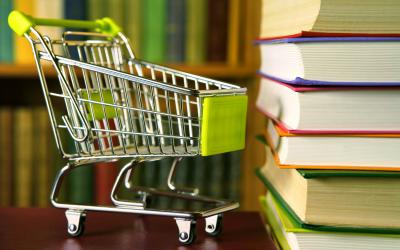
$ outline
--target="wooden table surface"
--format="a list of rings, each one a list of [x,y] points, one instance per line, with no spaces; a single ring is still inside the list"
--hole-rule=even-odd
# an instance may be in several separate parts
[[[256,249],[275,250],[274,243],[267,233],[259,214],[255,212],[229,212],[224,214],[222,235],[215,237],[207,236],[204,231],[204,220],[197,220],[197,239],[191,246],[182,246],[178,240],[178,231],[174,218],[168,217],[148,216],[129,214],[98,212],[87,212],[84,235],[78,238],[71,238],[66,231],[66,219],[64,215],[65,210],[53,208],[0,208],[0,249],[4,250],[13,249],[61,249],[65,250],[96,249],[177,249],[181,250],[190,249],[205,249],[209,250],[218,249]]]

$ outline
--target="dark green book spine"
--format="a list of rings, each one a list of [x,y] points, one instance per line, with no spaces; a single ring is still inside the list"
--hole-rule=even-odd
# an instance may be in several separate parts
[[[0,3],[0,15],[1,19],[0,26],[0,62],[8,63],[12,63],[14,59],[13,57],[14,45],[13,33],[8,24],[7,19],[8,15],[11,11],[13,8],[13,1],[11,0],[1,0]]]

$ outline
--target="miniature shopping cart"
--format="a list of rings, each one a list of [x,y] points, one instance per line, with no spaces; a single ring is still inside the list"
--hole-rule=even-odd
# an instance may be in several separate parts
[[[195,239],[195,227],[197,218],[205,218],[206,232],[211,235],[217,235],[221,230],[222,213],[236,208],[240,205],[236,202],[214,199],[200,196],[197,189],[179,188],[174,185],[175,170],[183,157],[200,155],[205,156],[238,150],[244,147],[247,102],[246,89],[233,85],[182,72],[136,59],[127,38],[122,34],[119,27],[109,18],[93,21],[42,19],[34,18],[14,10],[9,16],[9,24],[16,33],[27,38],[32,48],[44,96],[57,146],[62,155],[69,162],[58,173],[51,194],[51,202],[55,207],[67,209],[68,233],[74,237],[83,234],[86,210],[144,214],[175,217],[179,232],[178,236],[180,243],[189,244]],[[77,167],[97,162],[115,161],[128,158],[128,163],[122,167],[116,179],[110,196],[114,206],[101,206],[78,204],[69,204],[58,200],[62,179]],[[165,157],[174,157],[167,181],[169,191],[146,187],[133,186],[132,181],[134,171],[142,162],[161,159]],[[190,211],[175,209],[158,209],[148,205],[151,197],[169,197],[207,204],[199,211]],[[90,30],[92,32],[66,31],[57,38],[42,35],[35,26],[55,26]],[[132,199],[122,199],[118,194],[122,187],[132,192]],[[58,78],[59,84],[47,84],[49,75]]]

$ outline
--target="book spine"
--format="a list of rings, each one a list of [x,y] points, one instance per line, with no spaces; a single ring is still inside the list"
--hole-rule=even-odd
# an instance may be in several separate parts
[[[166,158],[165,158],[160,161],[159,178],[158,188],[162,189],[163,187],[165,190],[165,185],[166,185],[169,172],[171,168],[172,162],[172,158],[168,157]],[[170,199],[166,197],[161,197],[160,196],[158,205],[157,207],[162,209],[166,209],[170,207]]]
[[[12,177],[13,179],[12,153],[13,117],[12,108],[1,108],[0,111],[0,206],[11,206],[12,204],[13,190],[12,185],[13,187]]]
[[[95,170],[95,189],[96,205],[112,205],[112,200],[111,202],[110,196],[117,174],[117,162],[102,162],[100,163],[96,163]]]
[[[68,191],[69,199],[73,202],[82,204],[86,203],[90,203],[94,200],[93,193],[93,184],[94,180],[93,176],[94,172],[93,171],[92,166],[83,166],[75,169],[71,172],[68,178]],[[65,0],[64,5],[64,15],[66,19],[87,20],[87,2],[78,0]],[[78,57],[76,49],[71,52],[71,58],[76,58]],[[70,141],[68,147],[73,148],[75,147],[74,143],[70,137]]]
[[[141,44],[143,34],[142,11],[143,0],[125,0],[124,5],[124,29],[130,41],[133,51],[136,56],[140,58],[142,54],[142,42]]]
[[[75,0],[64,0],[64,8],[63,6],[64,12],[64,18],[67,19],[83,20],[87,20],[88,16],[88,10],[87,12],[88,3],[87,1]],[[69,51],[70,53],[70,57],[74,59],[80,58],[76,49],[74,49]],[[70,29],[68,28],[69,32],[70,31],[75,29]],[[78,36],[77,39],[79,39]],[[83,30],[86,31],[88,30]]]
[[[190,183],[191,184],[188,180],[189,174],[189,169],[191,165],[192,160],[193,159],[185,156],[176,168],[175,180],[175,184],[177,188],[182,187],[190,187]],[[178,199],[174,200],[173,205],[174,209],[183,210],[181,209],[186,209],[188,205],[188,201],[186,201],[182,199]]]
[[[240,16],[241,0],[229,0],[228,18],[228,22],[227,43],[227,53],[226,58],[229,65],[239,65],[239,56],[240,30],[241,14]]]
[[[185,32],[186,36],[185,47],[185,62],[193,65],[205,63],[206,59],[206,49],[207,27],[207,17],[208,11],[207,4],[207,0],[187,0],[186,5],[186,30]]]
[[[124,0],[114,0],[112,1],[107,1],[106,4],[107,7],[105,16],[112,18],[115,22],[115,23],[121,27],[123,27],[122,31],[124,31],[125,30],[123,26],[124,24],[124,10],[123,12],[124,4]]]
[[[88,10],[88,20],[93,20],[100,19],[107,16],[107,1],[105,0],[88,0],[87,4]]]
[[[95,190],[96,204],[107,205],[111,205],[112,203],[110,196],[112,189],[114,183],[117,176],[117,162],[101,162],[95,164]],[[103,149],[108,149],[119,146],[119,141],[117,137],[112,135],[108,135],[104,132],[102,133],[106,136],[111,136],[111,140],[106,139],[106,137],[100,142]],[[111,130],[116,130],[116,124],[114,120],[112,119],[105,120],[97,121],[101,129],[106,129],[107,127]],[[106,125],[106,121],[108,125]]]
[[[50,178],[49,173],[50,166],[48,165],[49,161],[49,132],[50,130],[49,121],[46,109],[42,107],[33,109],[34,122],[33,126],[34,130],[35,145],[41,145],[35,150],[33,158],[34,176],[33,175],[35,197],[35,201],[34,205],[41,207],[47,207],[49,203]]]
[[[13,54],[14,46],[14,37],[13,33],[8,24],[5,20],[6,18],[13,8],[13,1],[11,0],[4,0],[0,1],[0,11],[1,17],[5,18],[0,23],[0,62],[8,63],[12,63],[14,58]]]
[[[58,174],[58,170],[65,166],[66,162],[65,161],[62,157],[57,147],[52,131],[49,128],[48,132],[49,154],[49,174],[51,182],[53,182]],[[64,183],[62,187],[58,196],[58,200],[61,202],[66,202],[69,196],[68,190],[69,188],[69,179],[67,176],[64,180],[65,184]],[[65,133],[60,133],[60,134],[61,141],[65,141],[64,142],[68,141],[66,136],[68,132],[66,130]],[[61,117],[61,113],[59,109],[54,109],[55,115],[55,117]]]
[[[184,62],[185,44],[185,0],[167,0],[167,14],[168,12],[167,19],[167,62]]]
[[[209,182],[208,187],[208,195],[212,196],[213,197],[219,198],[223,197],[224,174],[224,169],[223,154],[218,154],[220,155],[214,155],[209,157],[209,163],[208,170],[209,168],[208,178]]]
[[[240,183],[241,169],[241,165],[242,151],[237,151],[226,154],[225,161],[228,168],[227,172],[229,176],[227,185],[224,187],[227,187],[226,193],[226,197],[230,199],[231,200],[236,200],[236,201],[240,199]]]
[[[61,19],[63,18],[64,10],[64,0],[54,0],[50,1],[46,0],[35,0],[34,3],[34,14],[36,17],[45,18]],[[61,27],[54,27],[41,26],[37,27],[38,31],[42,34],[48,36],[53,39],[60,39],[63,31]]]
[[[143,43],[143,59],[153,62],[158,63],[164,62],[166,57],[166,10],[167,12],[166,4],[166,0],[147,0],[143,2]]]
[[[14,33],[15,47],[14,46],[15,52],[14,51],[15,59],[15,63],[20,64],[32,64],[34,63],[34,59],[32,50],[29,43],[25,37],[21,36],[19,36]],[[25,13],[26,14],[30,15],[34,15],[34,1],[30,0],[16,0],[14,1],[15,5],[15,9]]]
[[[87,20],[88,15],[87,6],[87,1],[75,0],[64,0],[64,17],[67,19],[83,20]]]
[[[205,162],[205,158],[201,156],[196,156],[194,157],[193,157],[191,161],[192,161],[190,165],[193,166],[191,171],[193,178],[192,183],[191,181],[192,186],[190,187],[196,188],[199,190],[199,194],[203,195],[205,194],[207,190],[207,186],[209,183],[207,180],[207,175],[206,170],[207,170]],[[196,210],[200,210],[202,207],[200,202],[193,202],[190,204],[190,208],[196,211]]]
[[[19,207],[27,207],[32,205],[33,191],[32,193],[33,185],[33,171],[32,167],[33,161],[33,122],[31,109],[26,108],[19,108],[15,111],[14,128],[14,146],[13,144],[14,156],[15,180],[14,180],[16,196],[15,199],[15,205]]]
[[[228,0],[221,0],[217,1],[209,0],[208,3],[208,30],[209,34],[213,34],[207,37],[207,61],[214,62],[224,62],[226,59],[226,55],[227,49],[226,45],[227,41],[228,17]]]

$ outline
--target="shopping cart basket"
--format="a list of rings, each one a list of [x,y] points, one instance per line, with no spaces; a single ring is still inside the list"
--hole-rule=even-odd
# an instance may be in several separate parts
[[[51,194],[51,202],[55,207],[67,209],[68,233],[74,237],[82,234],[87,210],[144,214],[175,217],[179,232],[178,236],[180,243],[189,244],[195,239],[196,218],[205,218],[206,232],[211,235],[217,235],[221,230],[222,213],[239,207],[239,203],[200,196],[197,189],[179,188],[174,185],[175,171],[183,156],[210,155],[243,149],[244,143],[247,102],[246,89],[237,86],[190,74],[136,59],[127,38],[123,35],[118,26],[109,18],[92,21],[43,19],[35,18],[14,10],[9,16],[9,24],[16,33],[27,38],[32,48],[45,100],[57,146],[62,155],[68,162],[58,173]],[[100,161],[113,161],[129,157],[129,162],[119,171],[110,196],[114,206],[100,206],[80,204],[68,204],[58,199],[60,189],[63,178],[77,167]],[[144,161],[158,160],[165,157],[174,157],[167,181],[169,191],[146,187],[133,186],[132,181],[134,169]],[[204,203],[204,209],[193,211],[173,209],[158,209],[148,205],[149,197],[169,197]],[[92,30],[90,32],[66,31],[58,38],[43,36],[35,27],[41,25]],[[117,195],[122,187],[131,191],[133,199],[122,199]],[[46,75],[52,72],[58,77],[59,82],[56,86],[47,83]]]

